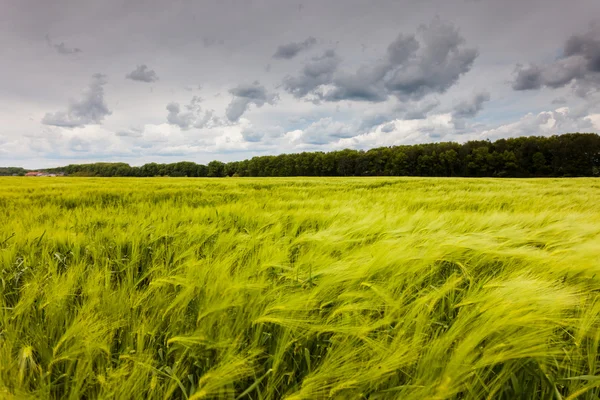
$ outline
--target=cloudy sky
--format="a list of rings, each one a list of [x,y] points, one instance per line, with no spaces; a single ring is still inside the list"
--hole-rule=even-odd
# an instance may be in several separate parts
[[[594,0],[183,0],[89,0],[0,0],[0,166],[46,167],[96,161],[123,161],[135,165],[151,162],[238,160],[258,155],[349,148],[364,149],[390,145],[553,134],[600,131],[600,1]]]

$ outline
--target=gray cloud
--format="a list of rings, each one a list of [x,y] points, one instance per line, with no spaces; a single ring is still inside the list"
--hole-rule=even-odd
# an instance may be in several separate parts
[[[47,44],[51,47],[58,53],[62,55],[70,55],[80,53],[83,51],[79,48],[73,47],[69,47],[63,42],[56,44],[50,39],[49,35],[46,35],[45,38]]]
[[[512,84],[512,88],[515,90],[526,90],[539,89],[542,85],[542,70],[536,65],[531,65],[525,68],[521,65],[517,65],[514,72],[516,76]]]
[[[189,104],[184,107],[190,111],[200,111],[200,102],[201,104],[203,102],[203,98],[199,96],[195,95],[195,97],[194,95],[190,101],[190,104]]]
[[[54,45],[53,46],[59,54],[67,55],[72,54],[74,54],[82,52],[82,50],[78,48],[70,48],[65,45],[65,43],[61,42],[60,44]]]
[[[381,127],[381,132],[387,133],[392,132],[395,130],[395,123],[391,122]]]
[[[433,111],[440,105],[440,101],[436,98],[432,99],[425,99],[420,101],[412,102],[407,106],[401,107],[399,115],[405,120],[414,120],[425,119]]]
[[[458,82],[459,78],[470,70],[479,53],[476,49],[463,47],[465,40],[454,26],[436,18],[428,25],[422,25],[418,31],[419,41],[415,35],[400,35],[388,46],[386,55],[382,59],[371,66],[359,68],[355,73],[336,73],[339,61],[331,49],[328,57],[313,58],[304,68],[299,76],[285,78],[284,88],[298,98],[311,93],[326,101],[338,101],[347,100],[377,102],[385,101],[392,94],[402,101],[415,101],[433,93],[443,93]],[[330,84],[333,88],[323,93],[319,88]]]
[[[199,91],[203,89],[202,85],[185,85],[184,88],[187,91],[191,92],[197,90]]]
[[[401,65],[413,57],[419,48],[419,44],[414,35],[406,36],[400,34],[388,47],[386,56],[383,60],[371,67],[361,67],[355,74],[347,74],[336,77],[333,83],[335,88],[325,95],[326,101],[334,101],[349,100],[378,102],[387,100],[389,94],[385,86],[384,79],[395,65]]]
[[[486,91],[481,91],[483,92],[474,93],[471,98],[462,101],[455,106],[452,112],[453,118],[471,118],[476,116],[483,108],[483,103],[490,100],[490,94]]]
[[[564,45],[562,55],[555,61],[543,66],[531,64],[527,67],[518,64],[515,70],[515,76],[511,86],[515,90],[535,90],[543,87],[558,88],[574,83],[577,94],[584,95],[600,87],[600,28],[596,27],[584,34],[571,36]]]
[[[302,42],[294,42],[283,45],[278,46],[276,51],[272,57],[276,59],[291,59],[298,55],[301,52],[310,48],[316,44],[317,40],[311,36],[306,39]]]
[[[69,128],[80,127],[91,124],[100,124],[106,116],[110,115],[111,113],[106,104],[104,98],[104,90],[103,86],[107,83],[106,76],[102,74],[96,73],[92,77],[89,87],[83,93],[81,98],[76,101],[71,101],[67,111],[60,111],[53,113],[47,113],[42,120],[43,124]]]
[[[405,36],[401,34],[387,47],[387,55],[389,64],[394,65],[400,65],[406,62],[413,57],[414,57],[420,46],[414,35]]]
[[[467,140],[494,128],[496,137],[545,132],[599,131],[600,91],[579,98],[572,90],[600,89],[595,52],[598,36],[587,33],[590,20],[600,13],[599,0],[572,0],[572,7],[564,7],[565,0],[535,0],[516,2],[427,0],[416,5],[415,0],[384,0],[373,2],[338,0],[306,3],[300,14],[297,3],[269,0],[259,2],[229,1],[194,2],[175,0],[166,12],[158,2],[110,0],[73,7],[72,1],[41,2],[21,0],[1,9],[0,39],[4,44],[0,86],[1,160],[35,167],[57,165],[50,157],[64,157],[72,153],[68,148],[70,138],[77,135],[90,143],[91,152],[78,154],[86,159],[128,157],[132,163],[180,159],[176,154],[191,154],[199,162],[247,158],[259,153],[272,154],[315,149],[297,138],[313,121],[329,117],[348,125],[363,139],[337,139],[321,149],[356,146],[364,147],[432,141],[430,127],[445,140]],[[78,101],[91,73],[98,71],[108,74],[110,82],[104,86],[104,101],[114,113],[99,124],[72,131],[39,123],[47,111],[46,122],[70,126],[86,123],[87,117],[69,116],[70,97]],[[269,92],[285,92],[276,107],[250,105],[237,124],[229,121],[225,111],[233,98],[226,90],[258,79]],[[483,103],[484,108],[475,119],[460,118],[466,128],[458,129],[452,116],[455,105],[475,88],[487,88],[497,101]],[[545,73],[532,74],[544,91],[559,85],[548,97],[512,90],[507,80],[513,81],[512,71],[518,61],[528,70],[531,61]],[[279,45],[301,42],[312,35],[318,43],[289,60],[272,58]],[[156,83],[126,84],[125,75],[144,62],[160,76]],[[437,14],[450,21],[465,41],[460,44],[430,24]],[[574,123],[559,123],[550,130],[554,118],[536,118],[540,111],[567,108]],[[167,104],[178,103],[170,120],[188,128],[183,132],[177,124],[167,125]],[[201,112],[188,109],[193,95],[203,96]],[[472,47],[482,51],[469,68],[469,57],[459,57]],[[285,131],[279,138],[270,139],[267,132],[276,123]],[[336,56],[319,61],[311,59],[334,47]],[[58,134],[51,143],[46,139],[30,139],[26,136],[37,132],[45,138],[52,132]],[[514,123],[532,111],[536,124]],[[145,127],[140,139],[116,134],[139,135],[129,127]],[[549,102],[564,95],[568,103],[554,106]],[[396,121],[393,132],[381,132],[390,121]],[[186,91],[201,83],[205,85],[204,92]],[[196,127],[208,118],[207,127],[198,132]],[[47,33],[54,42],[47,46],[43,39]],[[595,126],[582,125],[589,115]],[[134,32],[134,43],[122,39]],[[208,138],[207,144],[197,145],[198,138]],[[238,124],[232,129],[210,126]],[[459,80],[443,90],[456,74]],[[323,104],[316,108],[308,101],[319,101]],[[285,36],[273,37],[273,32],[285,32]],[[77,142],[75,148],[82,149],[88,145]],[[425,33],[438,32],[426,41]],[[171,156],[156,156],[158,149]],[[270,73],[263,69],[270,62]],[[426,23],[425,31],[417,25]]]
[[[199,129],[221,125],[221,121],[215,116],[213,110],[207,110],[202,116],[202,110],[200,106],[202,99],[198,96],[193,96],[189,104],[184,106],[187,111],[182,112],[180,104],[176,102],[171,102],[165,107],[168,112],[167,119],[168,124],[179,126],[183,131],[191,128],[197,128]]]
[[[365,133],[371,130],[375,127],[386,123],[397,118],[396,113],[389,113],[385,112],[383,113],[378,113],[371,115],[363,116],[357,130],[358,133]]]
[[[132,127],[130,128],[125,130],[117,131],[114,135],[121,137],[127,137],[138,138],[143,136],[143,133],[144,129],[139,127]]]
[[[218,117],[214,115],[214,110],[207,110],[202,117],[197,119],[194,124],[194,127],[200,129],[208,127],[213,127],[223,125],[223,123]]]
[[[253,129],[243,129],[241,133],[245,141],[248,142],[254,143],[259,142],[263,139],[264,135],[264,133]]]
[[[238,121],[241,116],[246,112],[251,104],[253,104],[257,107],[262,107],[265,103],[272,104],[276,101],[277,97],[275,94],[268,93],[265,87],[261,85],[257,80],[253,84],[241,84],[236,87],[229,90],[229,93],[234,97],[228,106],[226,112],[227,118],[231,121]]]
[[[456,83],[461,76],[469,71],[478,55],[478,51],[473,48],[467,48],[463,47],[465,40],[455,27],[436,18],[427,26],[420,26],[419,31],[421,38],[419,52],[416,52],[415,46],[408,42],[409,49],[398,51],[392,45],[388,51],[388,56],[391,67],[384,80],[386,89],[402,100],[418,100],[431,93],[443,93]]]
[[[583,58],[575,56],[558,60],[553,64],[546,67],[542,74],[543,84],[551,88],[558,88],[566,86],[574,80],[577,79],[583,78],[586,73],[585,66],[585,62]]]
[[[306,96],[321,86],[327,84],[331,83],[335,72],[341,60],[337,55],[334,50],[326,50],[323,55],[317,57],[313,57],[303,68],[300,74],[296,77],[286,76],[283,82],[284,89],[297,98],[301,98]]]
[[[89,152],[92,148],[90,142],[83,139],[83,138],[78,137],[74,137],[70,139],[68,143],[68,147],[71,151],[76,152],[80,152],[84,153]]]
[[[285,132],[281,126],[276,125],[271,127],[257,128],[252,126],[244,128],[241,132],[242,136],[246,142],[254,143],[261,142],[269,142],[273,139],[281,137]]]
[[[581,35],[575,35],[568,39],[565,45],[564,52],[564,57],[580,56],[584,58],[586,62],[586,70],[590,72],[600,72],[600,26],[597,26],[585,34]]]
[[[126,75],[126,78],[131,80],[143,82],[156,82],[159,78],[154,70],[149,69],[146,64],[141,64],[143,65],[138,65],[136,69]]]
[[[335,78],[332,83],[335,87],[322,96],[324,100],[332,102],[346,100],[362,101],[379,102],[384,101],[388,98],[388,94],[384,88],[382,80],[386,72],[385,67],[381,66],[372,69],[368,68],[361,68],[354,74],[344,74]]]
[[[563,97],[562,96],[557,98],[552,101],[552,104],[562,105],[567,103],[567,100]]]
[[[168,110],[167,120],[169,124],[176,125],[183,129],[188,129],[192,126],[195,119],[195,114],[191,112],[181,113],[181,109],[179,103],[171,102],[166,106],[167,112]]]
[[[575,56],[557,60],[552,64],[542,67],[532,64],[527,67],[519,65],[515,68],[515,77],[511,87],[516,91],[528,90],[537,90],[544,86],[552,88],[558,88],[566,86],[575,80],[584,78],[586,74],[585,65],[585,60],[579,56]]]

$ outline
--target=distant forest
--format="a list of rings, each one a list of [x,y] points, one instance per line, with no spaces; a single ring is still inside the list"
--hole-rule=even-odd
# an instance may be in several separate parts
[[[27,169],[16,167],[0,167],[0,176],[23,175],[25,175],[28,171]]]
[[[120,176],[143,177],[161,176],[182,177],[214,177],[237,176],[243,177],[312,176],[421,176],[444,177],[583,177],[600,176],[600,135],[588,133],[573,133],[548,137],[525,137],[487,141],[470,141],[463,144],[448,142],[374,148],[368,151],[356,150],[345,150],[329,152],[307,152],[274,156],[258,156],[248,160],[225,163],[216,160],[204,165],[186,161],[168,164],[149,163],[139,167],[133,167],[125,163],[101,163],[70,165],[63,167],[43,170],[50,173],[64,173],[71,176],[88,176],[109,177]],[[0,168],[0,175],[23,174],[28,171],[22,169]]]

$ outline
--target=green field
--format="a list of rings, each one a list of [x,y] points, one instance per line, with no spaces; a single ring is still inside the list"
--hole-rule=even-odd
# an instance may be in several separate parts
[[[388,178],[232,178],[228,179],[124,178],[14,178],[0,178],[0,398],[5,399],[321,399],[599,399],[600,391],[600,179],[535,180]]]

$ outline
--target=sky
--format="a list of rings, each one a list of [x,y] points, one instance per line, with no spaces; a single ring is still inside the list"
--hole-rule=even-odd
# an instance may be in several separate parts
[[[94,0],[0,0],[0,165],[39,168],[102,161],[126,162],[134,166],[148,163],[230,161],[271,154],[352,149],[434,142],[481,140],[575,132],[600,132],[600,0],[195,0]]]

